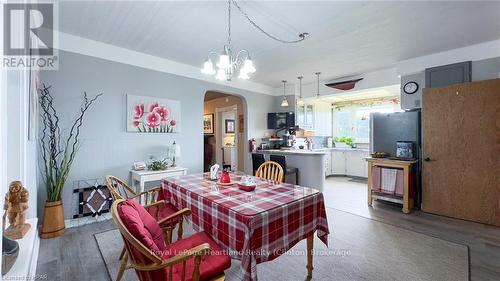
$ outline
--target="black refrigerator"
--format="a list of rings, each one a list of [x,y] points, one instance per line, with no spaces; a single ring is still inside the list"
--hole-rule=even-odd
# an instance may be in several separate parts
[[[400,141],[413,142],[414,156],[418,161],[413,167],[414,179],[414,186],[416,190],[416,197],[414,203],[415,207],[420,209],[421,197],[421,174],[422,166],[421,159],[422,155],[421,150],[421,144],[422,140],[421,135],[421,114],[420,110],[415,110],[411,111],[390,113],[371,113],[370,118],[370,153],[377,151],[389,153],[391,157],[396,157],[396,144]]]

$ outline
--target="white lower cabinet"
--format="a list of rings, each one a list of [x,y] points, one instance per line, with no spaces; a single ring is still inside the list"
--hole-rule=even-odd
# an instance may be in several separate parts
[[[344,151],[338,150],[332,150],[331,153],[331,165],[330,163],[331,169],[331,175],[345,175],[346,173],[346,156]]]
[[[329,163],[330,168],[330,175],[343,175],[359,177],[367,177],[367,164],[364,158],[368,157],[369,154],[368,151],[358,150],[350,150],[331,150],[331,159]],[[328,168],[326,165],[324,169]]]

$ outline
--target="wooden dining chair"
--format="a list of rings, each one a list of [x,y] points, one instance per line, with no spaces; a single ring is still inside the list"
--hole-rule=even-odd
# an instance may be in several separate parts
[[[221,281],[225,279],[224,272],[231,264],[231,258],[204,232],[199,232],[184,239],[169,243],[162,234],[161,229],[169,218],[156,221],[146,209],[135,201],[130,199],[118,199],[113,202],[111,210],[113,220],[121,234],[126,250],[126,254],[129,258],[130,264],[122,262],[117,278],[118,281],[122,278],[125,269],[130,268],[135,269],[139,281],[157,281],[214,280]]]
[[[267,161],[260,165],[255,175],[258,177],[282,183],[284,178],[284,172],[282,168],[279,163],[272,161]]]
[[[189,216],[191,212],[187,208],[179,210],[170,203],[160,199],[160,194],[162,191],[161,187],[156,187],[140,193],[135,192],[131,187],[118,177],[109,175],[105,177],[105,183],[114,201],[121,199],[132,199],[136,201],[140,204],[146,207],[147,211],[157,220],[160,220],[169,217],[173,218],[168,221],[169,225],[164,224],[163,231],[168,243],[171,243],[174,229],[178,226],[177,233],[178,240],[183,238],[183,224],[184,216]],[[125,248],[123,248],[119,257],[120,261],[124,258]]]

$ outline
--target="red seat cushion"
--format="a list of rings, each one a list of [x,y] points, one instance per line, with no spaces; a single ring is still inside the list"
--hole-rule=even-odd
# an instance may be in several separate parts
[[[176,207],[170,203],[165,203],[164,205],[160,205],[158,213],[158,220],[160,220],[169,216],[173,214],[179,210]],[[148,212],[154,217],[156,216],[156,207],[150,207],[152,208],[148,208]],[[177,223],[178,222],[180,217],[176,217],[178,218],[172,220],[173,223]]]
[[[163,259],[167,259],[178,254],[180,254],[192,248],[200,245],[204,243],[208,243],[212,249],[210,256],[204,256],[200,265],[200,280],[205,280],[221,274],[231,265],[231,259],[224,250],[220,247],[204,232],[199,232],[189,237],[178,241],[172,244],[166,246],[166,250],[162,256]],[[194,269],[194,257],[186,262],[186,280],[191,280]],[[182,268],[182,262],[174,267],[173,273],[174,277],[174,280],[181,280]],[[164,274],[168,274],[166,270]]]
[[[163,252],[166,248],[162,230],[161,229],[155,220],[142,205],[131,199],[128,199],[118,206],[118,213],[124,225],[133,236],[149,249],[157,253]]]

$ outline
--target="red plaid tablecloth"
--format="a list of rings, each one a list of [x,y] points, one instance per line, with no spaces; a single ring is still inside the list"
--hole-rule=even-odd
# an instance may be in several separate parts
[[[295,244],[313,234],[317,229],[317,235],[327,246],[327,237],[329,233],[324,201],[322,193],[315,189],[283,183],[276,183],[256,178],[257,186],[255,191],[247,192],[239,189],[237,185],[231,186],[221,186],[208,179],[208,175],[202,173],[163,179],[162,184],[165,198],[178,208],[189,208],[192,212],[190,220],[195,230],[207,232],[218,244],[226,249],[233,258],[241,260],[241,269],[245,280],[257,280],[256,264],[272,260],[292,248]],[[242,174],[232,174],[232,180],[239,180]]]

